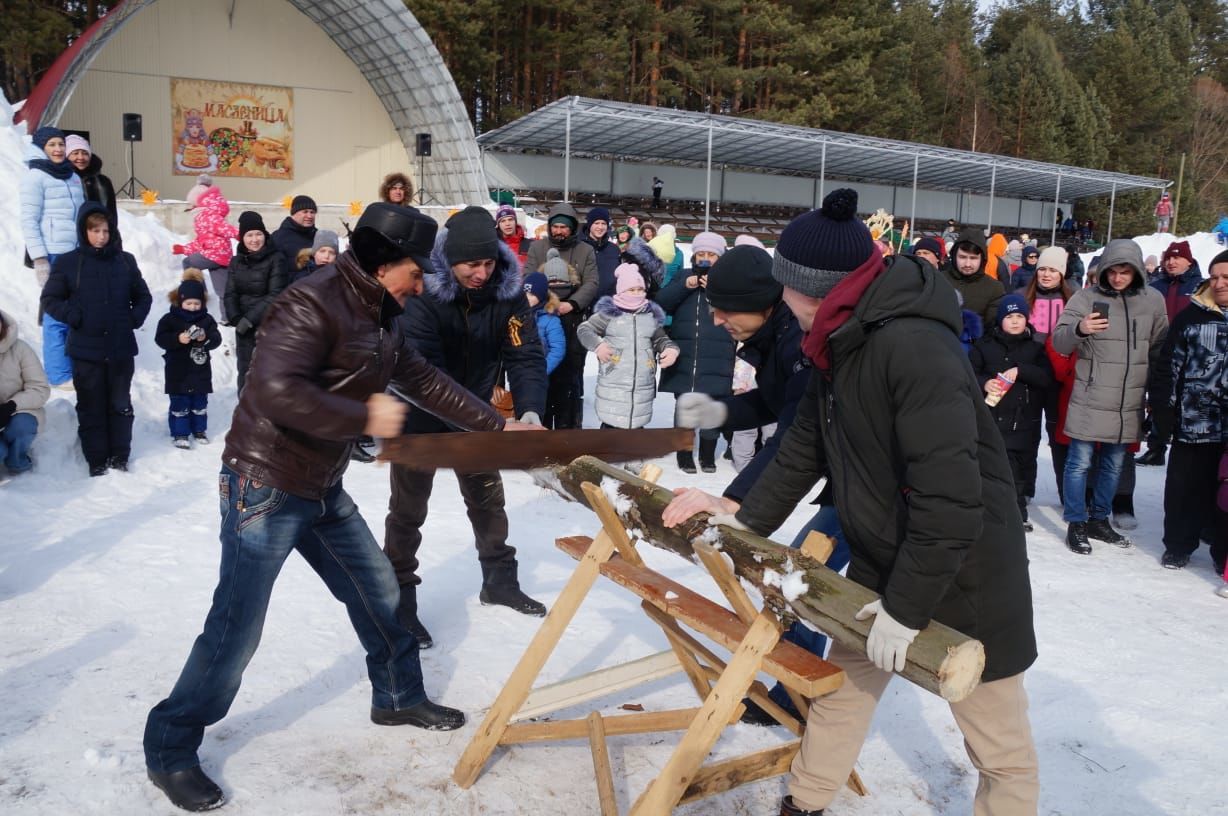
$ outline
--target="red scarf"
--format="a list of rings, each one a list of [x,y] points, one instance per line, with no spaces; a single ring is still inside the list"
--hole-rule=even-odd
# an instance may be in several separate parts
[[[830,377],[832,367],[829,343],[830,336],[853,316],[854,310],[867,289],[888,268],[880,251],[876,246],[871,256],[836,285],[827,296],[823,298],[810,331],[803,340],[803,351],[824,375]]]

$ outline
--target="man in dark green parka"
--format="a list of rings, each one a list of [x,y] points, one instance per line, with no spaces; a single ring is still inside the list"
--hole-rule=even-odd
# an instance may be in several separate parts
[[[862,747],[876,705],[918,631],[935,619],[983,642],[987,663],[979,688],[951,708],[980,775],[974,814],[1035,815],[1039,791],[1037,760],[1028,719],[1023,673],[1037,658],[1026,547],[1005,448],[959,341],[961,313],[950,283],[938,272],[905,256],[886,263],[856,215],[856,192],[835,190],[818,210],[799,216],[783,231],[772,272],[784,286],[784,298],[808,333],[802,347],[817,369],[777,455],[747,495],[734,520],[765,536],[781,525],[820,477],[827,476],[852,554],[848,577],[882,595],[858,613],[860,620],[874,616],[865,655],[834,643],[829,658],[847,673],[842,689],[813,701],[802,747],[794,763],[782,814],[819,814],[842,788]]]

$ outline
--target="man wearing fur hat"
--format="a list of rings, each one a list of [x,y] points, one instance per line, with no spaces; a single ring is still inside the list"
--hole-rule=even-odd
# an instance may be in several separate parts
[[[297,549],[345,607],[364,649],[372,691],[371,720],[379,725],[407,725],[432,730],[453,730],[465,724],[464,713],[431,702],[424,688],[417,641],[396,619],[398,592],[395,574],[341,482],[352,446],[362,433],[384,438],[400,435],[408,406],[383,392],[391,381],[420,408],[466,430],[524,430],[518,422],[506,424],[491,407],[403,345],[397,315],[421,293],[436,229],[435,221],[413,209],[380,203],[369,206],[357,223],[349,249],[331,265],[290,288],[270,307],[249,387],[241,392],[226,443],[219,486],[222,505],[220,579],[206,622],[171,693],[149,713],[143,744],[149,777],[176,806],[195,812],[221,806],[224,794],[202,770],[198,753],[205,728],[223,719],[237,695],[243,672],[257,647],[275,581],[286,559]]]
[[[271,241],[287,260],[288,263],[293,263],[301,250],[311,248],[316,232],[315,223],[318,209],[315,200],[306,195],[297,195],[291,200],[290,215],[284,219],[280,226],[271,236]]]
[[[593,247],[579,238],[579,216],[570,204],[563,202],[552,207],[548,215],[546,240],[534,241],[527,254],[525,270],[545,272],[550,282],[550,291],[559,297],[558,314],[563,324],[567,347],[565,359],[550,378],[544,422],[549,429],[581,428],[583,417],[583,374],[586,351],[576,338],[576,330],[595,301],[599,287],[599,274]],[[549,250],[554,250],[555,263],[547,268]]]
[[[773,262],[773,276],[784,285],[784,299],[808,334],[802,348],[817,370],[775,457],[748,492],[735,516],[719,518],[767,536],[784,522],[820,478],[827,477],[850,550],[849,578],[882,595],[857,613],[858,620],[873,618],[864,653],[834,642],[829,656],[847,675],[840,690],[814,699],[781,814],[819,814],[840,792],[862,747],[874,711],[894,672],[904,668],[911,640],[934,619],[982,641],[987,654],[982,683],[967,699],[950,705],[980,776],[974,811],[999,815],[1036,814],[1039,784],[1022,675],[1036,658],[1026,547],[1004,446],[959,341],[961,321],[957,299],[942,274],[906,255],[885,262],[856,213],[856,191],[841,189],[826,196],[822,208],[795,218],[782,233]]]
[[[483,207],[471,206],[450,217],[435,241],[431,262],[437,273],[427,278],[425,295],[412,301],[400,321],[407,343],[480,399],[490,401],[500,371],[508,376],[516,417],[538,426],[545,408],[546,366],[539,337],[514,254],[497,236],[494,220]],[[498,472],[456,474],[473,529],[483,579],[480,599],[483,604],[503,605],[528,615],[544,616],[546,607],[520,591],[515,547],[507,545],[508,529],[503,482]],[[424,649],[434,642],[418,616],[418,558],[435,473],[393,464],[390,475],[391,489],[390,509],[386,520],[385,551],[395,570],[400,587],[399,620],[415,634]],[[418,410],[410,415],[407,430],[413,434],[452,430],[444,420]]]

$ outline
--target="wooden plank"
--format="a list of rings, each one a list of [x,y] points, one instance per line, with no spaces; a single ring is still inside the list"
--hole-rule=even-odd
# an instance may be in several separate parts
[[[592,711],[586,719],[601,812],[602,816],[618,816],[613,780],[602,717],[598,711]]]
[[[733,613],[684,586],[646,568],[635,567],[620,559],[613,559],[600,566],[600,573],[630,590],[670,617],[679,620],[725,648],[734,650],[744,637],[747,627]],[[791,643],[781,641],[764,660],[764,671],[807,697],[814,697],[834,691],[843,681],[843,672],[832,664]],[[556,539],[556,547],[574,557],[582,557],[585,550],[585,537],[574,536]]]
[[[663,631],[677,660],[682,668],[701,702],[710,693],[711,687],[703,668],[696,659],[693,652],[682,639],[676,637],[674,632],[663,625]],[[649,605],[645,604],[645,608],[653,608]]]
[[[601,669],[534,689],[511,721],[518,722],[536,718],[555,711],[611,695],[629,688],[661,679],[683,671],[673,650],[667,650],[622,664]]]
[[[795,739],[781,746],[763,750],[704,767],[699,770],[683,794],[679,804],[683,804],[724,792],[745,784],[781,775],[789,772],[792,761],[800,746],[800,740]]]
[[[631,816],[656,816],[670,812],[688,787],[745,693],[763,664],[765,658],[778,641],[781,633],[780,621],[771,613],[762,613],[751,625],[734,652],[726,668],[658,777],[639,798],[630,811]]]
[[[553,603],[546,617],[454,768],[453,779],[462,788],[469,788],[475,782],[496,746],[500,743],[510,720],[521,707],[529,694],[533,683],[600,573],[600,567],[614,552],[614,540],[601,532],[579,557],[579,563],[557,600]]]
[[[634,734],[686,730],[701,708],[693,708],[607,716],[602,719],[605,732],[609,737]],[[502,745],[582,739],[587,739],[588,731],[586,720],[559,720],[552,721],[517,723],[507,727],[500,741]]]
[[[759,613],[744,589],[739,583],[731,568],[722,555],[706,542],[695,540],[693,544],[695,551],[740,620],[748,626]]]
[[[800,548],[801,552],[821,563],[825,563],[831,555],[835,547],[835,540],[816,530],[812,530],[807,535]]]
[[[643,567],[644,562],[635,548],[608,498],[600,487],[591,483],[585,483],[582,487],[590,507],[598,517],[606,534],[612,538],[619,553],[626,562]]]

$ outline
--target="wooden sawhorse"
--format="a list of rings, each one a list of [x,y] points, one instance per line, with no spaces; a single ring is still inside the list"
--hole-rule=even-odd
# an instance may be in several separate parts
[[[584,492],[603,525],[597,537],[574,536],[557,539],[556,546],[580,562],[454,769],[453,780],[464,789],[473,785],[498,745],[587,738],[591,746],[602,816],[618,816],[614,787],[606,743],[606,736],[681,730],[686,731],[663,770],[629,809],[631,816],[668,814],[675,806],[787,772],[801,741],[796,738],[782,745],[706,766],[702,765],[726,725],[736,722],[745,709],[740,700],[747,695],[799,738],[802,725],[773,702],[756,676],[761,670],[783,683],[804,718],[808,698],[833,692],[845,679],[839,668],[789,642],[780,641],[782,623],[770,609],[756,610],[724,558],[704,542],[694,541],[695,551],[732,608],[726,608],[646,567],[604,492],[592,483],[584,483]],[[604,575],[639,596],[644,612],[665,632],[671,650],[537,689],[531,687],[599,575]],[[594,710],[585,719],[542,722],[524,721],[679,672],[685,673],[703,704],[698,708],[604,716]],[[733,652],[727,663],[685,629],[684,625]],[[848,784],[863,796],[865,789],[854,771]],[[661,470],[649,465],[642,477],[654,482]]]

